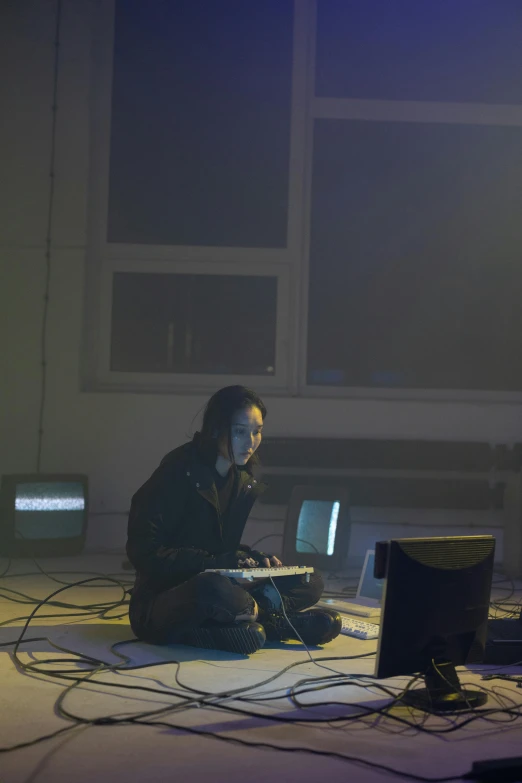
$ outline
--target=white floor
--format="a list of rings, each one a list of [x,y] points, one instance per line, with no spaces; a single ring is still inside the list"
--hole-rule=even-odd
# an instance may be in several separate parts
[[[135,640],[118,649],[131,659],[127,665],[143,667],[129,672],[103,671],[87,679],[88,671],[98,665],[84,656],[114,664],[123,663],[110,649],[114,643],[133,639],[126,614],[122,587],[103,581],[64,590],[52,599],[72,606],[39,607],[26,630],[17,654],[22,665],[35,664],[31,671],[14,664],[14,645],[36,603],[65,586],[38,572],[34,561],[14,561],[8,573],[0,581],[0,644],[10,643],[0,648],[0,749],[32,742],[65,728],[62,734],[0,754],[0,783],[89,783],[119,779],[127,781],[231,781],[349,781],[406,780],[404,773],[430,779],[464,774],[474,759],[515,756],[522,753],[522,719],[496,713],[447,734],[440,731],[452,726],[451,721],[394,706],[387,717],[371,714],[351,719],[347,716],[385,705],[389,699],[364,679],[300,695],[302,704],[323,706],[299,708],[284,693],[289,687],[306,678],[316,680],[334,674],[312,663],[300,644],[269,645],[248,658],[232,654],[181,647],[154,647]],[[105,574],[117,575],[130,586],[131,575],[120,570],[122,555],[37,561],[55,579],[73,582]],[[363,642],[343,636],[322,648],[310,650],[315,660],[346,675],[373,674],[374,657],[324,661],[328,657],[352,656],[375,651],[377,642]],[[490,695],[486,708],[522,707],[522,690],[501,680],[481,681],[480,672],[458,671],[462,683],[488,688]],[[243,687],[251,689],[250,696],[277,689],[281,697],[275,701],[226,701],[220,706],[186,707],[191,688],[214,694]],[[152,725],[92,725],[80,722],[111,716],[134,716],[147,711]],[[70,683],[51,675],[60,669],[82,676],[86,681],[64,694]],[[76,608],[90,604],[115,605],[105,616]],[[407,677],[382,682],[396,691],[406,685]],[[308,725],[269,720],[274,717],[317,721]],[[268,683],[258,685],[295,662],[302,663]],[[392,776],[372,765],[385,765],[399,772]],[[72,718],[59,714],[58,697],[63,697],[62,707]],[[55,649],[49,642],[70,649],[75,654]],[[522,667],[504,670],[522,676]],[[153,688],[155,692],[122,687]],[[8,566],[1,560],[0,573]],[[220,739],[205,735],[215,732]]]

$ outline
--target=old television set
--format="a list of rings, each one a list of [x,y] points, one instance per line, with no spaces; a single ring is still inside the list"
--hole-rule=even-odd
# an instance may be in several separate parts
[[[342,570],[346,563],[349,548],[350,532],[349,493],[344,486],[295,486],[292,491],[287,511],[283,537],[283,549],[282,556],[284,564],[311,566],[327,572]]]
[[[6,557],[50,557],[80,554],[85,544],[88,510],[88,477],[81,474],[66,474],[33,473],[3,475],[0,488],[0,555]]]
[[[495,537],[489,535],[422,538],[407,538],[376,542],[374,576],[384,582],[375,676],[381,678],[403,675],[423,675],[425,687],[409,689],[401,698],[401,702],[428,712],[441,712],[471,709],[486,703],[485,692],[461,686],[455,666],[484,661],[495,546]]]

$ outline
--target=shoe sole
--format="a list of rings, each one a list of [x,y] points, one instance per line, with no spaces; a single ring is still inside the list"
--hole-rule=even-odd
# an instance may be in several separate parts
[[[258,623],[246,627],[242,625],[218,627],[195,627],[181,631],[171,643],[184,644],[205,649],[218,649],[243,654],[252,654],[261,648],[267,639],[264,630]]]
[[[325,644],[331,641],[339,636],[341,632],[342,626],[341,624],[341,627],[337,628],[337,627],[332,628],[331,632],[323,639],[324,640],[318,643],[320,644]]]
[[[305,645],[310,646],[320,646],[328,643],[339,636],[341,631],[336,629],[319,636],[310,636],[304,632],[301,636],[301,638]],[[277,636],[273,635],[266,638],[269,642],[288,641],[302,641],[294,634],[289,632],[281,636]]]
[[[331,619],[329,626],[322,631],[317,631],[314,635],[308,628],[299,629],[299,622],[295,622],[296,629],[305,645],[316,646],[327,644],[341,634],[342,625],[342,621],[340,616],[328,611],[323,614],[327,614]],[[294,640],[299,641],[294,632],[292,632],[291,627],[286,624],[286,628],[274,633],[271,629],[267,634],[268,641],[283,641]]]

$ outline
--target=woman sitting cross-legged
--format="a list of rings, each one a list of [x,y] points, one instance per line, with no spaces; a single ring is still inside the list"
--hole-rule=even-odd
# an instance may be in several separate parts
[[[258,579],[242,587],[226,576],[205,569],[228,569],[242,567],[265,567],[282,565],[277,557],[252,549],[241,542],[242,533],[255,500],[266,487],[254,478],[255,453],[261,441],[266,408],[255,392],[242,386],[230,386],[217,391],[206,404],[201,430],[192,440],[167,454],[152,475],[133,496],[128,522],[127,555],[136,572],[135,584],[131,592],[129,616],[132,629],[137,638],[155,644],[181,644],[246,653],[256,652],[267,640],[301,639],[308,645],[324,644],[340,634],[342,620],[337,612],[326,609],[309,609],[320,599],[323,589],[323,577],[315,570],[307,583],[303,575],[281,576],[271,579]]]

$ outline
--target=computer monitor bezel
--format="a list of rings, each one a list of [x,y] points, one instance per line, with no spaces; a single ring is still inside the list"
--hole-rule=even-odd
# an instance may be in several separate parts
[[[18,473],[2,475],[0,487],[0,556],[12,558],[51,557],[59,557],[80,554],[84,548],[87,530],[89,507],[89,484],[87,475],[75,473]],[[63,538],[41,538],[21,539],[15,537],[16,510],[15,505],[17,484],[65,482],[80,483],[83,487],[85,502],[81,532],[78,536]]]
[[[287,510],[283,539],[283,549],[282,553],[283,563],[289,565],[307,565],[326,572],[335,572],[343,569],[347,560],[350,538],[349,493],[347,487],[336,485],[332,486],[318,485],[296,485],[292,491]],[[339,501],[340,505],[336,531],[334,551],[333,555],[313,552],[301,552],[297,550],[297,531],[300,511],[304,500],[314,500]]]
[[[444,688],[449,676],[459,688],[455,666],[482,661],[486,642],[495,548],[495,539],[492,535],[470,536],[425,537],[396,539],[376,542],[375,577],[384,579],[380,626],[374,676],[380,679],[394,676],[423,674],[428,686],[424,693],[430,692],[429,677],[438,679],[438,685]],[[462,567],[455,567],[455,560],[449,560],[446,568],[436,566],[436,572],[453,575],[453,586],[450,578],[445,586],[447,604],[453,606],[449,594],[452,588],[462,603],[461,613],[476,612],[472,622],[466,629],[444,634],[439,624],[429,635],[429,618],[433,618],[435,627],[441,615],[436,602],[440,599],[442,583],[426,604],[427,592],[422,593],[422,585],[405,585],[403,547],[419,547],[427,544],[440,545],[439,558],[444,546],[447,554],[454,554],[456,544],[484,544],[484,557],[474,563],[468,553],[468,562],[462,561]],[[424,634],[427,641],[424,647],[408,654],[408,626],[414,630],[409,634],[418,639]],[[443,696],[438,702],[437,709],[451,709],[455,694],[451,692],[445,705]],[[448,674],[439,677],[437,660],[446,660]],[[412,563],[418,562],[428,577],[431,563],[410,558]],[[440,656],[428,660],[433,649],[441,649]],[[456,625],[457,612],[447,625]],[[429,617],[423,629],[421,619]],[[422,601],[424,601],[424,615],[422,615]],[[477,584],[481,589],[477,595]],[[478,572],[472,575],[471,569]]]

